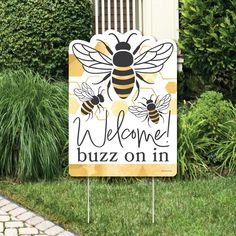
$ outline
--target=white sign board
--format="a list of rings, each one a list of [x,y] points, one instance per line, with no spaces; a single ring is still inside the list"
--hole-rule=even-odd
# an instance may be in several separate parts
[[[156,41],[153,37],[143,36],[139,31],[133,30],[124,34],[113,31],[108,31],[101,35],[94,35],[90,42],[75,40],[69,45],[69,171],[71,176],[175,176],[177,169],[177,59],[177,49],[175,43],[171,40],[164,40]]]

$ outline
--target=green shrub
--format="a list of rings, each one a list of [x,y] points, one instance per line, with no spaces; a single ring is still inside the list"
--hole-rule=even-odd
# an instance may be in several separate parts
[[[213,167],[213,169],[220,169],[221,171],[227,169],[228,173],[232,172],[236,166],[236,109],[231,102],[224,100],[222,94],[214,91],[209,91],[202,94],[198,100],[188,109],[184,108],[180,109],[178,125],[178,164],[179,176],[183,177],[192,178],[205,174]]]
[[[56,82],[52,84],[43,79],[38,74],[35,75],[28,71],[26,72],[21,71],[17,72],[7,72],[0,75],[0,166],[0,176],[9,176],[24,180],[50,179],[59,176],[62,170],[63,155],[63,151],[67,141],[67,86],[62,82]]]
[[[227,1],[223,0],[214,1],[210,0],[181,0],[181,23],[180,46],[184,54],[185,63],[186,67],[191,69],[194,74],[202,76],[202,77],[207,85],[215,84],[212,88],[214,88],[227,94],[231,91],[231,95],[236,94],[236,56],[235,52],[236,44],[236,29],[235,25],[236,19],[236,0],[230,0]]]
[[[219,133],[218,135],[219,126],[225,122],[230,119],[232,111],[232,107],[230,102],[226,100],[223,99],[223,95],[221,93],[213,91],[210,91],[203,93],[200,97],[196,102],[191,111],[194,120],[196,121],[200,121],[205,120],[205,126],[203,127],[205,135],[214,140],[218,140],[220,137]]]
[[[192,71],[184,67],[182,72],[178,72],[178,98],[180,101],[185,100],[189,101],[191,100],[195,100],[199,95],[203,93],[206,89],[204,81],[201,76],[198,76],[192,73]]]
[[[206,139],[203,134],[202,129],[204,125],[205,121],[204,120],[200,121],[198,120],[196,121],[193,119],[191,111],[187,112],[185,109],[185,113],[180,113],[178,121],[178,176],[181,178],[188,178],[193,179],[199,176],[203,175],[208,171],[208,167],[206,161],[201,155],[208,146]]]
[[[223,141],[222,133],[224,133],[223,129],[224,125],[223,124],[233,121],[232,115],[235,111],[235,109],[229,101],[223,99],[223,95],[221,93],[213,91],[204,92],[196,102],[195,106],[192,107],[191,114],[193,118],[196,122],[204,120],[204,125],[202,128],[203,133],[202,134],[207,140],[209,147],[207,150],[207,152],[201,153],[201,156],[207,160],[209,165],[220,165],[224,160],[218,157],[216,150],[215,144],[220,143]],[[216,151],[211,151],[214,149]]]
[[[218,140],[214,141],[213,145],[214,145],[212,152],[212,154],[216,156],[216,160],[220,162],[221,164],[219,168],[221,174],[225,174],[224,172],[225,170],[227,174],[236,173],[236,108],[232,106],[231,113],[226,121],[219,125],[217,131],[219,138]]]
[[[49,75],[56,78],[61,77],[67,78],[67,69],[68,47],[70,42],[75,39],[82,39],[87,40],[90,38],[92,22],[91,0],[68,0],[57,0],[53,1],[49,0],[5,0],[0,2],[0,62],[0,70],[7,68],[13,69],[28,68],[45,76]]]

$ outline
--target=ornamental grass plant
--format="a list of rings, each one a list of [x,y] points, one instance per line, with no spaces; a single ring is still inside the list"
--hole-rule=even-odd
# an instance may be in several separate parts
[[[16,178],[20,180],[26,180],[51,179],[59,176],[62,171],[63,153],[67,140],[67,87],[65,83],[59,82],[50,83],[39,76],[29,71],[23,71],[9,72],[0,73],[0,165],[0,176],[7,176]]]

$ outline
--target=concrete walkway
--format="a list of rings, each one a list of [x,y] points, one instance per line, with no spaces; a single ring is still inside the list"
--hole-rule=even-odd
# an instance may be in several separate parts
[[[20,235],[25,236],[33,235],[44,236],[48,235],[53,236],[75,236],[75,234],[71,232],[65,230],[61,227],[57,225],[52,222],[47,220],[28,210],[14,203],[0,195],[0,236],[16,236]]]

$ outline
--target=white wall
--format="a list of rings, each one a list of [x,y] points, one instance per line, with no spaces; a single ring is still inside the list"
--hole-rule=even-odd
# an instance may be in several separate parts
[[[176,41],[178,40],[179,36],[178,28],[179,28],[178,5],[178,0],[143,0],[143,33],[147,35],[151,35],[155,37],[157,39],[172,39]]]

